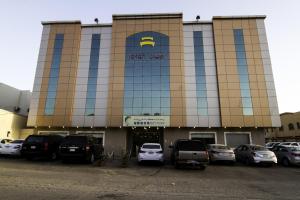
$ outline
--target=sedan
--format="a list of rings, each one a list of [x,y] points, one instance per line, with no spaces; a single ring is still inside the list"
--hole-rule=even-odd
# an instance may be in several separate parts
[[[157,161],[163,164],[164,160],[163,151],[161,145],[158,143],[144,143],[141,147],[139,152],[138,155],[138,162],[140,163],[143,161]]]
[[[1,146],[0,150],[0,154],[5,155],[10,155],[19,156],[21,155],[21,151],[24,140],[14,140],[10,142]]]
[[[274,165],[272,164],[277,164],[277,158],[275,154],[273,152],[262,146],[258,145],[246,144],[248,145],[241,145],[239,146],[234,150],[235,154],[237,160],[243,162],[247,165],[254,164],[269,164]]]
[[[222,161],[227,161],[233,163],[235,162],[235,155],[232,149],[229,147],[225,145],[221,144],[210,144],[208,145],[208,149],[209,157],[211,162]]]
[[[283,164],[285,166],[293,165],[297,165],[300,166],[300,147],[298,146],[278,146],[273,150],[277,157],[279,162]]]

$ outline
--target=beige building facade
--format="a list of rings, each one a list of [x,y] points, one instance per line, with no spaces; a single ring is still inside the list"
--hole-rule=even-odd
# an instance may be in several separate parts
[[[35,128],[36,133],[55,133],[60,132],[68,134],[77,133],[94,134],[102,138],[106,151],[120,152],[126,150],[136,152],[136,147],[145,142],[160,142],[165,149],[177,139],[184,138],[199,139],[206,143],[222,143],[235,146],[241,143],[264,143],[264,129],[281,126],[264,22],[265,16],[241,16],[213,17],[212,21],[182,21],[182,13],[166,13],[164,14],[114,15],[112,24],[83,24],[79,21],[65,21],[43,22],[43,30],[28,122],[28,126]]]
[[[300,141],[300,112],[290,113],[286,112],[288,113],[284,113],[280,114],[281,121],[282,123],[281,127],[277,128],[271,128],[267,129],[266,135],[266,139],[272,141]]]

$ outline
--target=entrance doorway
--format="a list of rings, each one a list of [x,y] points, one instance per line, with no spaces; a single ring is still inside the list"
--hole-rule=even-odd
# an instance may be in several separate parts
[[[132,152],[131,153],[132,157],[136,157],[139,149],[144,143],[160,143],[163,149],[163,128],[147,128],[147,129],[140,127],[142,128],[138,128],[132,129],[133,128],[128,128],[127,135],[127,149]]]

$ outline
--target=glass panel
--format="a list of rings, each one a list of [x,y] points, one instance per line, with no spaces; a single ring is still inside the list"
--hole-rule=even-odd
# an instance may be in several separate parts
[[[133,115],[162,115],[161,106],[165,106],[164,111],[165,116],[170,114],[170,93],[169,60],[169,40],[168,36],[154,32],[141,32],[130,36],[126,40],[125,72],[124,89],[124,114],[129,115],[130,112],[128,108],[133,107],[132,112]],[[128,97],[133,97],[133,101],[132,104],[128,103]],[[167,97],[162,104],[160,97]],[[152,43],[152,38],[155,43]],[[144,39],[147,41],[143,43]]]
[[[197,93],[196,91],[198,106],[198,115],[207,115],[207,102],[206,98],[203,98],[207,96],[206,81],[206,77],[205,66],[204,55],[203,40],[203,36],[202,31],[195,31],[194,33],[193,31],[194,41],[194,47],[195,67],[196,83],[196,87]]]
[[[86,100],[85,115],[90,116],[94,115],[94,112],[96,99],[97,81],[99,57],[100,47],[100,34],[93,34],[92,36],[91,47],[90,58],[89,67],[88,80]]]
[[[54,44],[52,61],[50,69],[50,72],[48,84],[48,90],[45,107],[44,112],[45,115],[53,115],[55,107],[55,104],[57,88],[59,73],[60,70],[59,70],[61,59],[62,47],[63,49],[64,34],[56,34]]]

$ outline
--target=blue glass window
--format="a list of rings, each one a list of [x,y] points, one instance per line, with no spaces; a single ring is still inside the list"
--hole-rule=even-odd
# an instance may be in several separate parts
[[[88,82],[87,89],[86,98],[85,115],[89,116],[93,116],[95,111],[96,92],[97,86],[98,66],[99,61],[100,43],[100,34],[94,34],[92,35],[91,48],[89,65]]]
[[[207,94],[206,81],[205,64],[204,57],[203,36],[202,31],[195,31],[194,33],[193,31],[194,47],[195,66],[196,84],[196,89],[197,101],[198,115],[207,115]]]
[[[241,95],[242,99],[243,113],[245,115],[253,115],[253,111],[252,104],[250,89],[249,85],[249,81],[248,68],[246,56],[244,41],[243,30],[241,29],[235,29],[233,30],[234,34],[234,38],[236,54],[237,66],[239,75],[240,83]]]
[[[51,65],[49,78],[48,85],[47,96],[45,105],[45,109],[44,111],[45,115],[53,115],[55,107],[56,95],[58,82],[60,67],[62,51],[64,39],[64,34],[56,34],[54,44],[52,61]]]
[[[170,96],[169,47],[169,40],[168,36],[155,32],[142,32],[129,36],[126,41],[125,76],[124,85],[125,83],[124,92],[124,115],[170,115]],[[152,38],[154,43],[141,43],[143,37]]]

